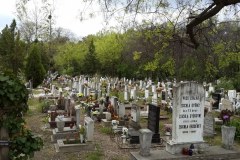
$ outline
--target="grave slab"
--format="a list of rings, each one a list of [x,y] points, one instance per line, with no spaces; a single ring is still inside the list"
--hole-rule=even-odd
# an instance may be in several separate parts
[[[79,133],[76,131],[76,127],[75,126],[71,129],[70,127],[64,127],[63,131],[58,131],[58,128],[53,129],[52,131],[53,135],[51,135],[51,142],[57,142],[57,140],[62,139],[66,139],[66,137],[73,138],[75,138],[75,135]]]
[[[239,149],[231,150],[226,150],[219,146],[211,146],[205,149],[207,151],[202,154],[198,154],[191,156],[179,154],[171,154],[164,150],[153,150],[149,152],[151,153],[149,157],[144,157],[139,154],[139,152],[130,152],[131,156],[131,160],[193,160],[197,159],[212,160],[217,160],[222,159],[220,160],[238,159],[240,154],[240,150]]]
[[[54,145],[56,152],[64,152],[62,153],[68,152],[72,152],[87,151],[91,151],[95,150],[95,146],[94,143],[89,142],[85,143],[69,144],[65,144],[64,141],[67,141],[65,139],[63,140],[57,140],[57,143],[55,144]]]

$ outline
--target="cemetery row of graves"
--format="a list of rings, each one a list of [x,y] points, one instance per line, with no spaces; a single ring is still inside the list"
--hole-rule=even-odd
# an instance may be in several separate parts
[[[238,117],[240,105],[240,94],[234,90],[224,91],[223,89],[216,92],[211,84],[204,85],[193,82],[184,82],[180,83],[172,82],[161,82],[155,83],[150,80],[133,80],[113,78],[99,78],[95,77],[91,78],[83,76],[73,78],[61,76],[55,81],[53,81],[42,89],[46,92],[38,98],[42,105],[42,112],[47,114],[48,121],[49,126],[52,130],[51,140],[54,144],[56,152],[76,152],[80,150],[93,150],[94,146],[94,132],[96,124],[101,124],[102,128],[109,129],[108,133],[113,142],[118,144],[119,149],[127,149],[138,148],[141,156],[149,156],[150,150],[153,146],[165,147],[168,152],[174,154],[182,153],[190,155],[204,153],[206,142],[212,143],[209,145],[218,145],[228,149],[232,149],[238,145],[240,138],[240,122]],[[233,135],[228,133],[223,133],[223,126],[231,126],[235,126]],[[222,138],[227,135],[232,135],[232,139]],[[195,146],[195,150],[190,148],[191,144]],[[213,137],[218,137],[214,143]],[[145,137],[143,143],[141,138]],[[146,139],[149,135],[148,143]],[[223,139],[219,142],[219,137]]]

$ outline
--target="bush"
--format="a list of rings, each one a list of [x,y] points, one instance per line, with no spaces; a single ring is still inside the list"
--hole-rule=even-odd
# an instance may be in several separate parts
[[[0,112],[4,112],[4,116],[0,116],[0,128],[2,127],[6,129],[8,132],[11,143],[8,157],[11,159],[19,159],[23,160],[33,156],[35,151],[39,151],[43,145],[43,142],[41,138],[33,135],[31,130],[26,129],[25,125],[25,121],[22,113],[27,112],[28,108],[27,102],[28,100],[28,92],[26,88],[16,77],[2,73],[0,73]]]
[[[49,111],[50,105],[52,105],[55,103],[53,102],[55,101],[46,99],[39,104],[41,109],[42,113],[47,113],[48,109]]]
[[[230,123],[231,126],[235,126],[236,127],[235,140],[239,141],[240,143],[240,120],[238,119],[233,119]]]

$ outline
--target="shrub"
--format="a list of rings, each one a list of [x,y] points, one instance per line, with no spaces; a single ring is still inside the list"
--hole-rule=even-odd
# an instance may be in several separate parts
[[[232,120],[231,120],[230,124],[231,126],[235,126],[236,127],[235,140],[239,141],[240,143],[240,120],[238,119],[234,119]]]

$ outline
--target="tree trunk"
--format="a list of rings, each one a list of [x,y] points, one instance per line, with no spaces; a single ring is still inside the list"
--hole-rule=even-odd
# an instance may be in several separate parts
[[[0,159],[3,160],[8,160],[9,158],[8,159],[9,146],[5,145],[1,146],[0,147]],[[4,140],[8,141],[9,140],[9,136],[8,132],[6,128],[1,127],[0,132],[0,140]]]

